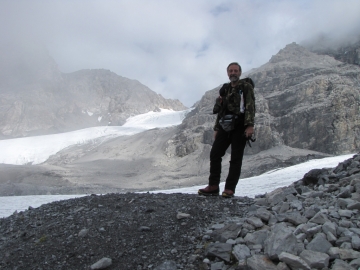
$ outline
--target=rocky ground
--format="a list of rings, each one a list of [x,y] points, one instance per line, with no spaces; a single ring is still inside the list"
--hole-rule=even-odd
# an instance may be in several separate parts
[[[119,194],[95,195],[47,204],[37,208],[14,214],[9,217],[0,219],[0,269],[153,269],[157,270],[198,269],[224,270],[229,269],[334,269],[359,269],[360,262],[360,154],[339,164],[336,168],[312,170],[300,180],[288,187],[281,188],[255,198],[237,197],[226,199],[217,196],[208,198],[191,194],[137,194],[133,193]]]

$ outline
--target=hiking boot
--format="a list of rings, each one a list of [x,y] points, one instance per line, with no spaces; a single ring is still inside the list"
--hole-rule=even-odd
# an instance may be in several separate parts
[[[226,189],[222,192],[222,197],[227,198],[232,198],[234,196],[234,192],[232,190]]]
[[[199,195],[210,196],[215,196],[219,195],[219,186],[214,185],[211,185],[207,186],[207,187],[203,189],[199,189],[198,192]]]

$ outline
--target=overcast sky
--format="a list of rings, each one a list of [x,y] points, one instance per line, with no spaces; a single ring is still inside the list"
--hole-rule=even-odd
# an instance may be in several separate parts
[[[50,55],[57,63],[60,71],[67,73],[83,69],[108,69],[119,75],[140,81],[151,89],[167,98],[178,99],[187,106],[193,105],[206,91],[214,88],[227,81],[226,67],[229,62],[238,61],[246,71],[264,64],[275,54],[287,44],[294,42],[301,44],[306,40],[316,39],[320,36],[333,41],[352,39],[360,33],[360,0],[225,0],[45,0],[0,0],[0,29],[1,41],[15,40],[28,48],[40,43],[46,47]]]

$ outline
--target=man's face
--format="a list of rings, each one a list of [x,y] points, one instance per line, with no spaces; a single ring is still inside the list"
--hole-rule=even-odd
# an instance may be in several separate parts
[[[239,66],[235,65],[230,65],[232,66],[229,66],[227,71],[228,75],[229,78],[231,82],[235,82],[239,80],[241,73]]]

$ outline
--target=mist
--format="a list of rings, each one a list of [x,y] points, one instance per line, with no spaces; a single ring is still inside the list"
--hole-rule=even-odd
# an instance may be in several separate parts
[[[226,67],[229,62],[238,61],[245,72],[266,63],[275,54],[286,45],[293,42],[308,46],[334,47],[355,42],[360,38],[360,2],[356,0],[321,0],[287,1],[245,0],[213,1],[203,0],[195,1],[181,0],[167,1],[162,0],[150,1],[141,0],[127,1],[68,1],[21,0],[23,1],[0,1],[0,33],[2,37],[0,44],[1,51],[0,56],[1,86],[5,81],[29,83],[34,78],[45,76],[47,69],[67,73],[85,69],[108,69],[119,75],[139,81],[166,98],[178,99],[187,106],[191,106],[201,98],[205,91],[212,89],[227,81]],[[2,92],[10,87],[1,87]]]

